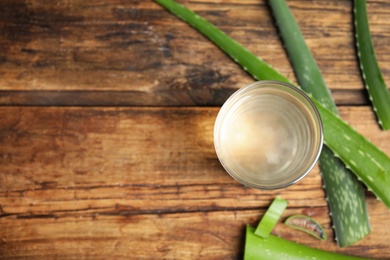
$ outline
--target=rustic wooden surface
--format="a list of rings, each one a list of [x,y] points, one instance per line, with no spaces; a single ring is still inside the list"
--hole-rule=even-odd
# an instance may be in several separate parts
[[[318,167],[299,183],[283,190],[261,191],[243,187],[228,176],[220,165],[213,148],[213,125],[220,106],[232,92],[253,80],[217,48],[197,32],[152,1],[120,0],[95,1],[0,0],[0,259],[242,259],[245,223],[256,225],[273,198],[278,195],[289,200],[289,206],[283,217],[299,213],[308,214],[323,224],[330,239],[324,243],[280,224],[273,231],[284,238],[318,248],[354,255],[385,259],[390,256],[390,212],[370,192],[366,193],[372,228],[372,234],[351,247],[338,248],[334,240]],[[382,132],[377,125],[361,80],[354,46],[351,1],[306,1],[290,0],[289,4],[316,59],[339,107],[341,117],[390,155],[390,131]],[[208,19],[294,81],[294,76],[273,22],[266,0],[194,0],[181,2]],[[390,84],[390,5],[387,0],[367,1],[373,41],[385,81]]]

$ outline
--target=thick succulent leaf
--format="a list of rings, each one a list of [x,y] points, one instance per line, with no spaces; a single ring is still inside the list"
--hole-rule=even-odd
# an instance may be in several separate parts
[[[256,260],[260,259],[265,260],[273,260],[277,259],[288,260],[316,259],[317,260],[350,260],[367,259],[346,255],[342,255],[313,248],[300,244],[286,240],[277,236],[270,235],[267,239],[261,237],[254,234],[255,229],[247,225],[246,230],[246,237],[244,253],[244,260]]]
[[[336,158],[331,150],[324,146],[319,159],[319,163],[329,207],[337,242],[339,246],[348,246],[364,238],[370,231],[370,226],[364,192],[362,185],[353,174],[350,170],[348,170],[340,160]],[[292,64],[299,83],[303,90],[310,94],[324,106],[335,113],[337,113],[337,109],[329,90],[323,78],[320,70],[306,43],[297,23],[294,18],[285,0],[279,0],[277,1],[269,1],[271,7],[289,57]],[[343,190],[348,190],[348,196],[339,196]]]
[[[379,124],[381,125],[384,130],[390,129],[390,93],[384,81],[377,60],[371,38],[366,7],[366,0],[354,0],[354,11],[355,33],[357,49],[362,75],[374,110],[377,116]]]
[[[256,229],[255,234],[264,238],[268,238],[268,237],[275,226],[279,220],[282,214],[286,208],[288,203],[287,201],[278,197],[276,197],[267,210],[265,214],[259,223]]]

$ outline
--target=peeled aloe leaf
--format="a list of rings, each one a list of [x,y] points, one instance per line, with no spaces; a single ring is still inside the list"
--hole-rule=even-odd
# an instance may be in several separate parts
[[[324,127],[324,141],[333,152],[357,175],[378,198],[383,201],[388,208],[390,208],[390,167],[390,158],[378,148],[361,135],[331,111],[326,108],[318,101],[312,98],[312,100],[320,113]],[[276,80],[289,83],[292,83],[262,60],[221,31],[209,22],[180,4],[172,0],[154,0],[159,4],[191,25],[211,40],[231,57],[235,61],[239,64],[250,74],[256,79],[261,80]],[[349,192],[345,190],[346,196]]]
[[[390,129],[390,93],[384,81],[377,61],[374,49],[371,39],[366,7],[366,0],[354,0],[354,11],[355,33],[357,49],[362,75],[365,82],[365,86],[367,90],[379,123],[385,131]]]
[[[284,223],[288,226],[295,229],[300,230],[309,234],[321,240],[326,240],[326,234],[321,224],[318,223],[318,222],[311,218],[305,215],[294,215],[289,217],[288,217]]]
[[[246,237],[244,253],[244,260],[260,260],[258,259],[267,260],[273,260],[277,259],[288,260],[311,259],[322,260],[349,260],[368,259],[351,256],[338,254],[317,249],[286,240],[276,236],[271,235],[266,239],[254,234],[255,229],[247,225],[246,230]]]
[[[255,234],[264,238],[268,238],[268,237],[280,218],[283,212],[286,208],[288,203],[287,201],[278,197],[276,197],[267,210],[256,229]]]
[[[319,164],[322,176],[334,229],[337,241],[339,246],[345,246],[350,245],[364,238],[370,231],[370,226],[364,192],[363,187],[351,171],[347,169],[341,161],[335,157],[332,151],[324,146],[319,159]],[[269,1],[272,10],[290,60],[292,64],[300,86],[308,93],[309,93],[325,107],[337,114],[337,108],[323,78],[320,70],[315,61],[293,16],[285,0]],[[342,196],[340,193],[344,190],[348,190],[348,196]]]

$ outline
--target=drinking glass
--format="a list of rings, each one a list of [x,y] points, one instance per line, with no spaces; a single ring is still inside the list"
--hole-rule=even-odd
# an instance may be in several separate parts
[[[258,81],[244,87],[235,92],[224,104],[218,113],[214,128],[214,143],[217,155],[225,170],[235,179],[246,186],[261,189],[278,189],[286,187],[299,181],[312,169],[319,157],[323,143],[323,129],[320,116],[315,106],[307,95],[298,88],[285,83],[274,81]]]

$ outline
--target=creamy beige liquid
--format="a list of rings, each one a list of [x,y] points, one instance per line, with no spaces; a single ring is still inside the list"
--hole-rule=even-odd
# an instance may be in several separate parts
[[[285,121],[281,116],[275,113],[265,112],[258,112],[256,113],[247,113],[237,118],[235,122],[228,131],[226,135],[226,149],[228,149],[236,162],[249,171],[264,175],[266,177],[268,173],[276,172],[286,164],[288,164],[289,160],[296,154],[297,139],[286,126]]]

